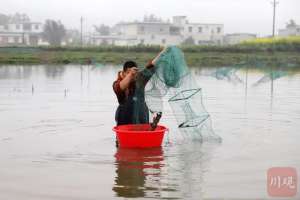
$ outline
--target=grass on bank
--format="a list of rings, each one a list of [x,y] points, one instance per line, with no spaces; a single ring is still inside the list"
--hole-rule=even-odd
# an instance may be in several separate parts
[[[106,64],[120,64],[129,59],[135,60],[142,66],[155,56],[163,47],[150,45],[151,46],[139,45],[137,46],[97,46],[80,47],[76,46],[56,47],[50,46],[28,47],[0,47],[0,63],[5,64],[65,64],[69,63],[80,64],[86,64],[89,60],[93,60],[95,62]],[[285,62],[300,65],[300,37],[291,37],[287,38],[262,38],[247,41],[237,45],[225,46],[181,46],[180,48],[184,51],[187,62],[189,66],[217,66],[232,65],[247,60],[260,60],[267,63]]]

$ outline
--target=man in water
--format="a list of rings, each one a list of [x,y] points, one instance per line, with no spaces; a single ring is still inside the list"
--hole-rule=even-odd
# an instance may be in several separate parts
[[[139,71],[137,64],[133,61],[128,61],[124,63],[123,67],[123,71],[119,71],[117,79],[113,84],[113,89],[117,97],[119,104],[116,113],[115,118],[117,125],[134,124],[138,124],[149,123],[149,111],[147,106],[145,102],[144,90],[147,83],[155,71],[154,61],[149,62],[143,70]]]
[[[119,104],[116,113],[115,118],[117,125],[134,124],[142,124],[149,123],[149,111],[145,101],[145,87],[147,83],[155,72],[155,63],[158,59],[163,51],[158,54],[158,56],[147,64],[145,68],[139,71],[137,64],[133,61],[126,61],[123,66],[123,70],[118,73],[117,79],[113,84],[113,89],[117,97]]]

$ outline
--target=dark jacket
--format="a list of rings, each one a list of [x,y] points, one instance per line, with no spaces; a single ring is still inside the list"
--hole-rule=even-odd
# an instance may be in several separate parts
[[[116,81],[114,81],[113,85],[113,89],[118,99],[119,105],[116,111],[115,118],[117,125],[130,124],[140,124],[149,123],[149,111],[145,101],[145,92],[144,90],[147,83],[155,72],[155,66],[150,62],[142,71],[138,72],[136,80],[130,84],[130,85],[125,91],[121,90],[120,85],[121,80],[122,82],[121,72],[118,73],[118,77]]]

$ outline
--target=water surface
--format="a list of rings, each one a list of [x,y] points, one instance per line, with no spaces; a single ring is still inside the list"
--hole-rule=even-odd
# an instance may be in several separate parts
[[[170,109],[166,103],[162,123],[171,129],[162,148],[143,150],[116,149],[114,145],[114,134],[111,129],[114,125],[114,113],[117,105],[117,101],[111,86],[120,67],[108,66],[97,67],[64,65],[65,66],[0,66],[0,194],[0,199],[114,199],[136,197],[140,198],[209,199],[223,198],[228,199],[268,199],[266,176],[268,169],[272,167],[295,167],[300,174],[300,100],[300,73],[296,70],[288,71],[280,69],[260,70],[249,67],[237,70],[230,70],[223,68],[194,68],[192,71],[203,90],[203,102],[211,115],[214,131],[224,139],[222,143],[202,143],[184,138],[178,130]],[[295,198],[299,198],[299,193]]]

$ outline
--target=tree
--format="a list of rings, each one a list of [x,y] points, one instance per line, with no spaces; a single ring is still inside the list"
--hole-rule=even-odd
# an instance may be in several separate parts
[[[4,25],[8,23],[9,21],[9,17],[6,15],[0,13],[0,25]]]
[[[94,27],[96,31],[97,32],[101,35],[105,36],[110,34],[110,27],[103,24],[102,24],[99,26],[94,25]]]
[[[293,28],[297,26],[296,22],[292,19],[287,23],[286,27],[289,28]]]
[[[64,25],[59,21],[50,20],[46,20],[44,27],[43,36],[43,38],[49,42],[51,46],[52,45],[58,46],[61,45],[62,40],[66,35],[66,31]]]

